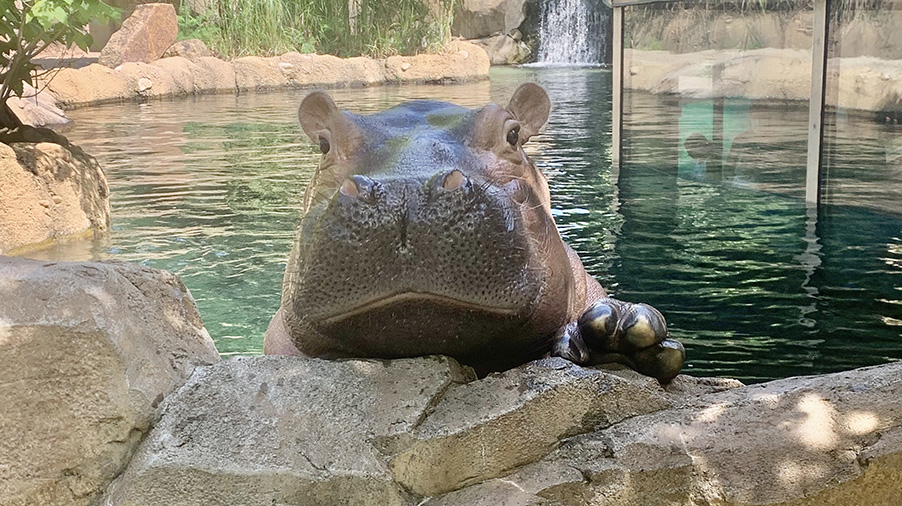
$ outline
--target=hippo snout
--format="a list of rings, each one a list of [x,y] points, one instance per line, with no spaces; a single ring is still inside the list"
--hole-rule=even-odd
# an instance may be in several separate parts
[[[355,174],[342,182],[335,196],[319,213],[311,212],[304,220],[311,233],[303,255],[306,259],[301,289],[305,314],[324,324],[337,323],[375,305],[391,305],[392,301],[441,300],[500,314],[515,315],[529,309],[540,285],[532,276],[537,273],[531,267],[530,243],[510,193],[512,189],[467,176],[462,169],[442,169],[429,178],[382,178]]]

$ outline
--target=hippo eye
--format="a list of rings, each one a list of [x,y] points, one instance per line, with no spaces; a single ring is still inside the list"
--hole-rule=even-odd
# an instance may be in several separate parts
[[[507,137],[507,142],[513,146],[517,145],[519,141],[519,133],[520,127],[518,126],[513,128],[508,132]]]
[[[319,147],[321,151],[323,154],[327,154],[329,152],[330,148],[330,144],[328,140],[323,137],[319,137]]]

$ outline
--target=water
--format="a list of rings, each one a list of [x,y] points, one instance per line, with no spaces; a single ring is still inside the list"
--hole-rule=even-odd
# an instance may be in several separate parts
[[[550,0],[542,3],[539,31],[540,44],[537,59],[539,65],[603,64],[607,61],[608,28],[610,24],[610,10],[599,1],[587,0]]]
[[[628,161],[619,173],[610,170],[610,73],[599,69],[493,69],[492,81],[462,85],[383,87],[333,91],[335,103],[359,112],[373,112],[411,98],[438,98],[471,107],[493,100],[504,104],[519,83],[536,80],[548,90],[554,105],[547,127],[526,146],[532,157],[550,178],[555,216],[564,237],[580,254],[590,272],[621,299],[652,303],[666,314],[674,336],[685,343],[688,354],[687,372],[702,375],[728,375],[751,381],[839,370],[902,359],[902,211],[897,200],[881,206],[832,206],[813,214],[797,199],[788,197],[804,180],[804,143],[796,142],[794,130],[807,122],[807,108],[753,109],[750,116],[769,115],[767,134],[782,141],[782,151],[752,150],[758,173],[744,173],[741,185],[687,178],[675,149],[681,135],[674,125],[688,125],[707,104],[637,94],[628,125]],[[297,127],[296,108],[305,91],[275,93],[201,97],[160,102],[104,106],[72,111],[76,126],[66,135],[98,158],[110,178],[113,230],[107,240],[72,243],[32,255],[47,259],[120,259],[178,272],[196,299],[206,325],[223,355],[260,353],[266,324],[279,305],[281,279],[305,187],[318,155]],[[884,170],[876,155],[860,152],[869,172]],[[783,171],[758,163],[762,156],[781,158]],[[849,131],[870,132],[868,122],[851,118]]]

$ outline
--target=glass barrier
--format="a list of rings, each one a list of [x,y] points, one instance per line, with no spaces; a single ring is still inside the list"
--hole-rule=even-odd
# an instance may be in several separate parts
[[[622,159],[625,166],[651,158],[662,173],[688,180],[729,183],[740,187],[804,197],[808,131],[807,125],[810,90],[813,6],[811,1],[758,2],[738,1],[717,2],[683,1],[624,6],[623,125]]]
[[[902,1],[831,1],[825,102],[823,155],[822,159],[821,198],[823,203],[863,207],[902,214],[902,28]]]

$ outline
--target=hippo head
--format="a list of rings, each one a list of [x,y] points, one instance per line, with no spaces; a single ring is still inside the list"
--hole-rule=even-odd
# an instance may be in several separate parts
[[[472,363],[515,364],[543,352],[553,333],[567,321],[573,282],[566,250],[552,218],[547,180],[525,153],[522,146],[545,124],[550,108],[548,96],[540,86],[526,83],[517,89],[506,108],[492,104],[473,110],[438,101],[412,101],[370,116],[357,115],[338,109],[327,93],[313,92],[303,100],[298,111],[301,127],[322,152],[321,162],[306,192],[303,215],[284,278],[282,308],[284,323],[294,345],[306,355],[326,357],[359,356],[387,358],[442,353]]]

